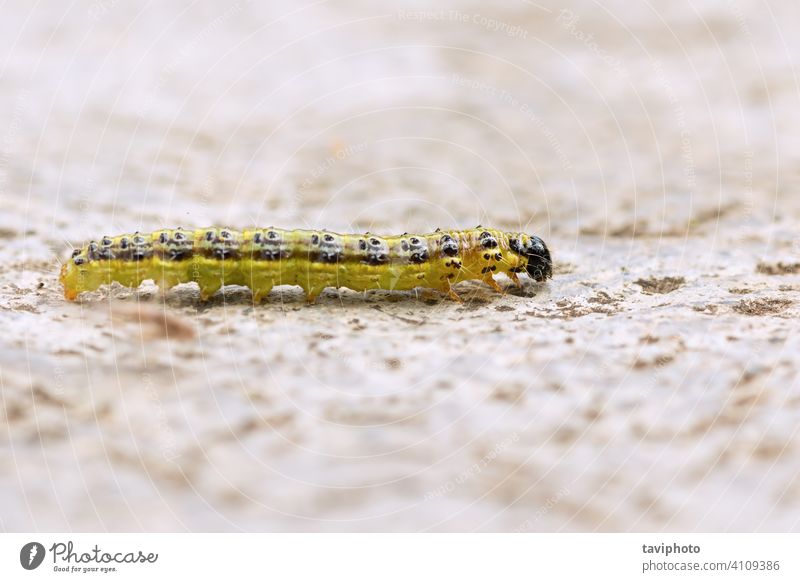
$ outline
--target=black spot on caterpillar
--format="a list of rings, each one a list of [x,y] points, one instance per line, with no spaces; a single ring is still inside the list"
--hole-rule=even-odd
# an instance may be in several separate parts
[[[345,287],[359,291],[374,289],[405,290],[421,287],[434,288],[460,301],[452,286],[461,280],[478,279],[500,290],[492,275],[501,271],[519,284],[517,274],[525,272],[536,281],[543,282],[552,276],[552,260],[546,244],[539,237],[522,233],[509,233],[483,228],[455,231],[437,231],[429,234],[390,236],[337,234],[323,231],[268,229],[235,230],[212,227],[189,231],[180,229],[102,237],[100,244],[94,241],[75,251],[62,268],[60,278],[67,299],[73,300],[81,293],[115,281],[133,288],[145,280],[154,280],[163,290],[185,282],[198,282],[203,301],[224,285],[246,285],[252,290],[255,302],[259,301],[276,285],[300,285],[311,303],[327,287]]]

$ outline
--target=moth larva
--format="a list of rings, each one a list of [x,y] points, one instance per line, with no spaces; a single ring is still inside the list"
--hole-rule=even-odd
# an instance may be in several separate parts
[[[493,276],[504,272],[519,285],[518,273],[525,272],[536,281],[544,281],[552,276],[552,263],[548,248],[539,237],[520,233],[508,233],[480,227],[468,230],[442,231],[421,235],[378,236],[369,233],[344,235],[326,231],[288,230],[273,228],[238,231],[227,228],[210,227],[191,231],[179,229],[102,238],[74,251],[70,260],[63,265],[60,277],[66,299],[73,300],[81,293],[115,281],[129,287],[137,287],[145,280],[153,280],[164,290],[181,283],[198,282],[202,301],[225,285],[245,285],[252,290],[254,301],[259,302],[275,285],[300,285],[311,303],[327,287],[345,287],[358,291],[373,289],[408,290],[417,287],[433,288],[461,300],[451,287],[459,281],[474,279],[482,280],[497,290],[501,290]]]

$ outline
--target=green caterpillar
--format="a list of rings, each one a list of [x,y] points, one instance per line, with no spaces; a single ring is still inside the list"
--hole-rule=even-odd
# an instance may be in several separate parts
[[[81,293],[115,281],[129,287],[137,287],[145,280],[154,280],[163,290],[185,282],[198,282],[202,301],[206,300],[224,285],[244,285],[252,289],[254,301],[259,302],[275,285],[300,285],[311,303],[327,287],[345,287],[358,291],[373,289],[406,290],[421,287],[436,289],[456,300],[461,300],[452,287],[459,281],[478,279],[501,291],[493,276],[503,272],[519,285],[518,273],[525,273],[541,283],[552,276],[552,262],[548,246],[538,236],[481,228],[383,237],[367,233],[345,235],[324,231],[266,228],[239,231],[227,228],[211,227],[187,232],[180,228],[102,238],[74,251],[70,260],[63,265],[60,277],[66,299],[73,300]]]

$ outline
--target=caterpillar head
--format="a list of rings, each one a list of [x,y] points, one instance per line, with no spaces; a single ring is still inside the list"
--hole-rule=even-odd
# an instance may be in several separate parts
[[[527,274],[536,281],[543,282],[552,277],[552,261],[550,252],[544,241],[539,236],[522,234],[511,238],[509,242],[511,250],[527,259],[526,266]]]

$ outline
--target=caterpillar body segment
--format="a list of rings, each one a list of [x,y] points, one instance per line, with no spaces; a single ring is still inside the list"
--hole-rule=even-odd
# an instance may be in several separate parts
[[[227,228],[210,227],[191,231],[172,229],[102,238],[76,250],[62,268],[60,277],[66,299],[75,300],[79,294],[116,281],[126,287],[137,287],[145,280],[153,280],[163,291],[186,282],[198,282],[202,301],[207,299],[224,285],[244,285],[252,290],[254,301],[259,302],[277,285],[300,285],[311,303],[327,287],[345,287],[358,291],[374,289],[409,290],[418,287],[432,288],[459,299],[451,287],[462,280],[478,279],[501,291],[493,276],[503,272],[519,284],[518,274],[523,272],[540,282],[552,277],[552,261],[546,244],[537,236],[480,228],[437,232],[421,235],[407,234],[384,237],[367,233],[344,235],[326,231],[267,229],[234,230]]]

